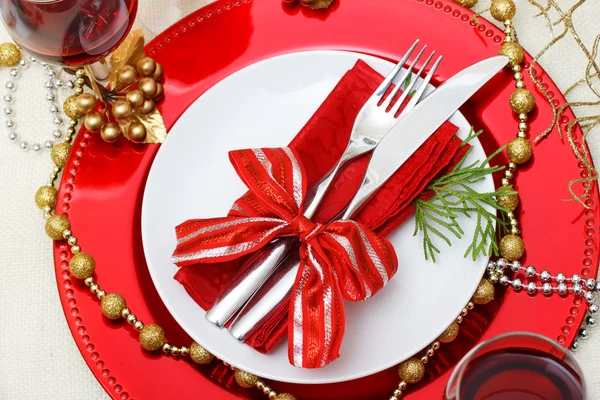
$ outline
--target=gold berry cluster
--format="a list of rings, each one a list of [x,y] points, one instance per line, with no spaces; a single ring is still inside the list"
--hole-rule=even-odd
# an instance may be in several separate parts
[[[136,142],[142,142],[146,139],[147,133],[146,126],[137,118],[131,118],[135,116],[141,117],[149,115],[155,111],[156,101],[160,100],[164,93],[161,81],[163,77],[163,67],[150,57],[144,56],[137,61],[135,67],[127,64],[122,66],[116,71],[117,85],[103,96],[105,104],[94,95],[89,93],[83,93],[78,96],[75,103],[78,111],[85,115],[84,122],[85,128],[92,132],[100,132],[103,139],[109,142],[116,141],[123,133],[129,139]]]

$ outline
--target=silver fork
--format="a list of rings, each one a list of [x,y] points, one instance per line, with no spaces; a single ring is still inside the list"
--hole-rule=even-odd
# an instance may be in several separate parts
[[[299,262],[297,254],[293,257],[288,257],[281,262],[277,270],[257,292],[238,314],[228,329],[232,335],[242,342],[267,320],[271,317],[273,312],[278,309],[280,305],[288,299],[297,274]],[[438,67],[442,57],[438,58],[424,79],[420,83],[399,117],[395,117],[403,99],[399,99],[390,111],[385,112],[390,103],[388,98],[375,112],[383,119],[398,121],[403,116],[413,109],[416,104],[423,98],[428,84]],[[360,207],[366,196],[359,196],[363,201],[357,201],[356,195],[348,207],[332,219],[346,219],[351,217]],[[430,56],[412,82],[416,82],[431,58]],[[404,93],[408,93],[413,86],[409,86]]]
[[[327,176],[318,184],[313,198],[303,214],[308,218],[312,218],[330,185],[340,169],[349,161],[361,155],[372,151],[386,134],[395,126],[398,120],[395,116],[418,79],[412,79],[406,83],[414,67],[422,55],[426,47],[422,48],[407,70],[402,71],[402,67],[418,44],[417,40],[367,101],[357,115],[347,147],[337,164]],[[252,264],[243,266],[239,273],[234,277],[222,291],[218,300],[206,314],[206,318],[217,326],[222,327],[253,295],[265,282],[297,242],[296,238],[289,237],[275,240],[263,248],[252,260]],[[418,88],[405,108],[405,112],[414,106],[422,95],[433,73],[431,71]],[[390,87],[395,78],[400,75],[400,79],[397,85],[384,100],[384,95]],[[433,51],[416,76],[420,76],[433,56]],[[392,102],[403,85],[405,89],[390,109]],[[433,72],[440,62],[439,58],[434,67]]]

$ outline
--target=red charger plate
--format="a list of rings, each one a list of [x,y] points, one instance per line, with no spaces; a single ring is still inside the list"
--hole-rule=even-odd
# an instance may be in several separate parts
[[[437,84],[470,64],[496,54],[504,34],[484,19],[478,26],[469,21],[473,13],[447,0],[381,0],[374,2],[339,0],[326,12],[313,12],[303,7],[283,5],[278,1],[217,1],[178,22],[147,45],[146,52],[166,67],[165,100],[160,107],[166,126],[170,127],[192,102],[206,90],[235,71],[268,57],[301,50],[330,49],[358,51],[393,60],[417,38],[445,56],[437,77]],[[122,139],[113,145],[82,129],[75,142],[61,182],[57,211],[68,215],[83,250],[96,257],[98,282],[105,291],[123,293],[131,310],[146,323],[154,322],[165,328],[170,343],[189,346],[191,340],[172,319],[157,294],[147,271],[140,235],[140,211],[146,177],[158,146],[141,146]],[[113,322],[102,317],[97,300],[81,282],[71,277],[68,271],[69,252],[65,242],[55,242],[55,263],[60,298],[70,329],[87,364],[109,395],[116,399],[143,398],[203,398],[207,399],[264,398],[257,390],[243,390],[232,382],[232,371],[217,360],[206,367],[141,350],[136,332],[123,321]],[[595,218],[599,202],[596,188],[585,202],[592,208],[586,210],[576,203],[562,201],[569,197],[567,182],[586,173],[554,131],[549,138],[534,148],[533,160],[519,172],[516,186],[522,199],[519,214],[527,251],[525,262],[533,263],[540,269],[595,278],[598,267],[598,235]],[[458,340],[442,347],[427,368],[427,379],[409,390],[408,398],[439,399],[452,366],[477,342],[507,331],[537,331],[568,347],[573,341],[585,315],[585,306],[579,299],[531,295],[500,289],[495,301],[470,313],[463,324]],[[514,85],[508,71],[491,82],[461,109],[473,126],[484,130],[481,140],[488,153],[515,137],[517,120],[507,104]],[[388,398],[399,381],[394,368],[375,375],[350,382],[322,386],[269,383],[277,392],[291,392],[301,399],[359,399]],[[524,80],[538,101],[530,122],[532,137],[551,123],[552,110],[526,74]],[[557,106],[565,101],[549,77],[538,67],[537,73]],[[574,117],[569,110],[559,123],[564,126]]]

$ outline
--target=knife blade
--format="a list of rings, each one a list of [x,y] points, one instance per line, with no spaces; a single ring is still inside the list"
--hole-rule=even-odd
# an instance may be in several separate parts
[[[507,64],[508,58],[504,56],[496,56],[479,62],[454,75],[421,101],[411,112],[407,113],[380,143],[373,153],[362,184],[341,218],[348,219],[390,178],[419,147],[479,89]],[[269,280],[240,311],[228,329],[233,336],[242,341],[255,331],[290,294],[299,265],[297,256],[286,259],[280,266],[278,273]]]

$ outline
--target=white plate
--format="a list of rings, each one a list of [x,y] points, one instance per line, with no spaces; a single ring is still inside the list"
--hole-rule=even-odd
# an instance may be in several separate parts
[[[438,337],[468,303],[486,268],[487,260],[483,256],[475,262],[462,258],[475,228],[475,221],[467,218],[459,220],[465,231],[464,240],[453,239],[453,247],[441,246],[443,253],[435,264],[424,260],[421,237],[413,237],[414,219],[410,219],[389,237],[399,257],[399,270],[388,286],[370,300],[359,303],[346,302],[347,328],[338,360],[323,369],[309,370],[298,369],[289,364],[285,342],[268,355],[260,354],[210,323],[204,317],[205,313],[173,278],[178,268],[169,261],[176,244],[174,227],[190,218],[224,216],[235,199],[245,192],[245,188],[231,166],[227,154],[232,149],[284,146],[294,137],[347,70],[361,57],[384,76],[394,66],[385,60],[350,52],[328,51],[311,51],[289,54],[265,60],[237,72],[220,82],[195,101],[179,119],[162,145],[151,168],[145,190],[142,211],[142,238],[149,271],[160,296],[175,319],[192,338],[225,362],[265,378],[288,382],[312,384],[346,381],[372,374],[397,364],[413,355]],[[464,139],[471,127],[461,114],[457,113],[450,120],[461,129],[458,135]],[[494,191],[493,180],[489,177],[473,187],[480,192]],[[483,160],[487,156],[477,141],[468,161]]]

